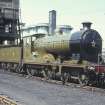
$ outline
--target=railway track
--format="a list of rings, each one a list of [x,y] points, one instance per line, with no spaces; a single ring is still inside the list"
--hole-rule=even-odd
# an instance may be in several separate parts
[[[23,74],[14,73],[14,72],[5,71],[3,72],[9,73],[16,76],[22,77],[27,79],[38,80],[36,81],[41,81],[52,84],[63,85],[63,84],[62,81],[57,80],[53,80],[40,77],[35,76],[31,76]],[[69,88],[69,87],[82,89],[83,90],[94,92],[98,92],[102,94],[105,94],[105,89],[103,88],[99,88],[95,86],[84,86],[80,84],[74,83],[66,82],[64,85],[65,86]]]
[[[82,89],[88,91],[94,92],[98,92],[104,94],[105,94],[105,89],[96,87],[94,86],[84,86],[80,84],[67,82],[64,84],[64,86],[70,87],[69,86],[73,88],[77,88]],[[63,84],[62,83],[62,81],[54,80],[50,80],[52,79],[48,80],[48,79],[39,77],[33,76],[24,75],[25,78],[30,79],[41,81],[46,82],[51,84],[63,85]],[[23,75],[19,74],[17,75],[21,76]]]
[[[66,82],[64,85],[65,86],[69,87],[69,86],[73,88],[77,88],[82,89],[88,91],[94,92],[98,92],[104,94],[105,94],[105,89],[96,87],[94,86],[84,86],[80,84],[72,83]],[[54,80],[46,80],[45,78],[37,77],[27,77],[26,75],[26,79],[27,78],[40,81],[46,82],[52,84],[63,85],[62,83],[62,81]]]

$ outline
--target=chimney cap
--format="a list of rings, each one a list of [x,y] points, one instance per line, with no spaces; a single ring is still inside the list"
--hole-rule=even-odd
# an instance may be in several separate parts
[[[85,21],[87,22],[82,22],[82,24],[90,24],[91,26],[92,22]]]
[[[86,27],[88,29],[92,28],[91,27],[92,22],[82,22],[84,29]]]
[[[56,10],[51,10],[48,12],[54,12],[52,11],[56,12]]]

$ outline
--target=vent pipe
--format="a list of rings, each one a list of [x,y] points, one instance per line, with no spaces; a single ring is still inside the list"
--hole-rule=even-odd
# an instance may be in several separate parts
[[[56,27],[56,11],[54,10],[50,11],[49,12],[49,35],[53,35],[55,31]]]

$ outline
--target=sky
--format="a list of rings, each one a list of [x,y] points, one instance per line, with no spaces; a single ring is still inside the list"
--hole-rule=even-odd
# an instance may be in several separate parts
[[[93,23],[92,26],[92,28],[98,31],[101,35],[103,39],[103,48],[105,48],[105,0],[20,0],[21,19],[21,21],[27,24],[28,25],[34,25],[40,23],[48,23],[48,16],[49,16],[48,12],[51,10],[56,10],[57,12],[57,25],[71,25],[74,29],[78,30],[83,27],[82,26],[81,23],[85,21],[89,21]]]

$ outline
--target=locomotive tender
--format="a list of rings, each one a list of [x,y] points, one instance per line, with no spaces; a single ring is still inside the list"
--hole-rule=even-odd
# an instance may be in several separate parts
[[[59,31],[54,33],[54,31],[50,29],[52,33],[48,34],[38,33],[28,36],[24,37],[20,44],[16,45],[4,46],[3,44],[0,48],[0,63],[2,68],[18,72],[26,73],[33,76],[35,76],[33,75],[45,77],[48,79],[61,79],[63,82],[68,81],[72,81],[70,80],[74,79],[78,80],[80,83],[84,83],[86,84],[90,82],[93,83],[102,83],[103,85],[105,78],[105,71],[104,66],[100,65],[97,64],[98,60],[99,60],[98,56],[101,52],[102,48],[102,39],[99,33],[95,30],[91,29],[91,23],[89,22],[84,22],[83,25],[83,29],[80,29],[82,30],[76,32],[72,32],[72,28],[70,27],[62,28],[61,27]],[[54,14],[53,18],[55,18],[55,11]],[[53,19],[49,19],[53,21],[50,22],[54,22]],[[37,28],[39,27],[40,29],[39,25]]]

